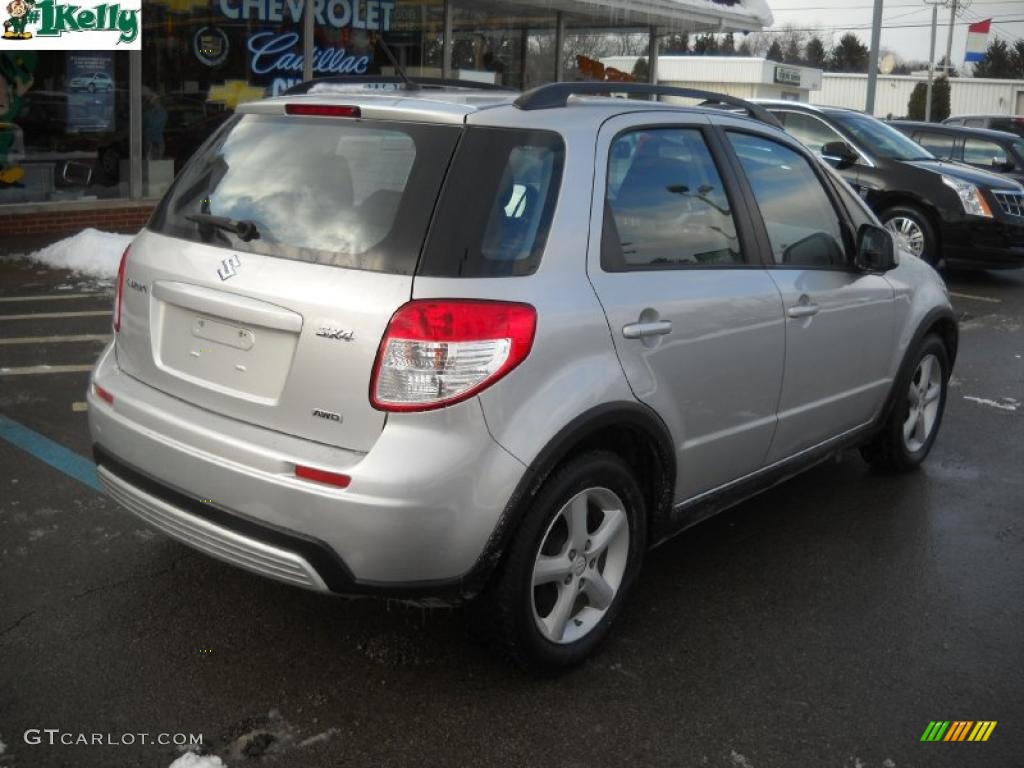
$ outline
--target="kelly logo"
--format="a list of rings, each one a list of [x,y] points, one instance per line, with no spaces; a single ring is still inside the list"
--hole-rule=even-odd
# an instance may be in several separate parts
[[[141,0],[127,0],[117,3],[82,0],[76,3],[61,2],[57,0],[12,0],[6,6],[6,17],[3,23],[4,32],[0,40],[0,48],[26,48],[34,50],[90,50],[141,49]]]
[[[920,739],[923,742],[935,742],[939,741],[956,742],[968,741],[975,742],[983,742],[988,740],[998,721],[930,721]]]

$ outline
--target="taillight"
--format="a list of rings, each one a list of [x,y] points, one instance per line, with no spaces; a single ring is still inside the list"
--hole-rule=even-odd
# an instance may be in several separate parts
[[[319,104],[287,104],[285,108],[286,114],[302,116],[315,116],[359,118],[361,115],[361,108],[356,106],[321,105]]]
[[[532,346],[536,328],[536,310],[528,304],[474,300],[415,300],[404,305],[394,314],[382,339],[376,358],[370,389],[371,404],[377,409],[389,411],[413,411],[433,409],[453,404],[472,396],[500,379],[527,357]]]
[[[123,253],[120,261],[118,270],[113,328],[115,332],[119,332],[121,324],[123,292],[127,262],[130,246]]]

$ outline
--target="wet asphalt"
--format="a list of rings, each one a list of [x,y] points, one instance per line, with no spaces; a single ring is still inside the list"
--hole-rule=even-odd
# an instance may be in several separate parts
[[[605,647],[583,667],[555,680],[537,680],[505,665],[473,641],[465,612],[322,597],[273,583],[214,561],[150,531],[98,493],[0,439],[0,743],[0,768],[167,766],[180,754],[171,744],[60,745],[26,743],[25,731],[38,728],[128,742],[127,734],[195,734],[229,766],[314,767],[339,766],[721,766],[727,768],[1018,768],[1024,756],[1024,271],[949,275],[962,325],[961,347],[941,435],[924,470],[908,476],[875,474],[852,452],[692,529],[649,555],[638,587]],[[92,363],[102,341],[8,344],[10,338],[109,334],[109,315],[5,321],[3,314],[110,310],[109,288],[17,263],[0,263],[0,298],[86,293],[73,299],[0,302],[0,413],[81,455],[89,456],[82,372],[14,374],[9,369]],[[919,738],[931,720],[998,721],[987,743],[922,743]]]

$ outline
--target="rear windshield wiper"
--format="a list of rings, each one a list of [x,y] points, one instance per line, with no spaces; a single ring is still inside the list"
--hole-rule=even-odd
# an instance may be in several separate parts
[[[202,225],[210,226],[237,234],[240,239],[246,242],[260,237],[256,223],[250,220],[238,220],[204,213],[185,215],[186,219]]]

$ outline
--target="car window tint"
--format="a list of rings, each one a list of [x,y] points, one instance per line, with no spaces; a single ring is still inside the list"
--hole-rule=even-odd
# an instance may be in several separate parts
[[[923,131],[913,133],[913,137],[916,142],[931,152],[939,159],[951,159],[953,155],[953,149],[955,142],[955,135]]]
[[[787,132],[807,147],[821,156],[823,145],[830,142],[845,141],[841,135],[825,123],[814,117],[807,115],[791,112],[783,112],[784,118],[784,125]]]
[[[837,171],[826,165],[823,169],[831,178],[849,218],[857,231],[864,224],[881,225],[864,200]]]
[[[744,263],[730,203],[716,166],[699,130],[666,128],[635,131],[618,137],[610,148],[606,194],[605,232],[602,241],[602,267],[607,271],[621,271],[634,269],[740,265]]]
[[[978,166],[987,167],[1004,164],[1008,161],[1007,153],[1005,149],[997,143],[985,140],[973,138],[967,138],[964,145],[964,162]]]
[[[561,183],[565,152],[564,140],[555,132],[474,126],[466,129],[451,164],[417,274],[441,277],[501,277],[533,274],[539,266],[552,222]]]
[[[729,131],[728,136],[751,186],[767,230],[775,263],[788,266],[823,267],[840,267],[846,264],[840,220],[821,182],[806,159],[794,150],[767,138]]]

